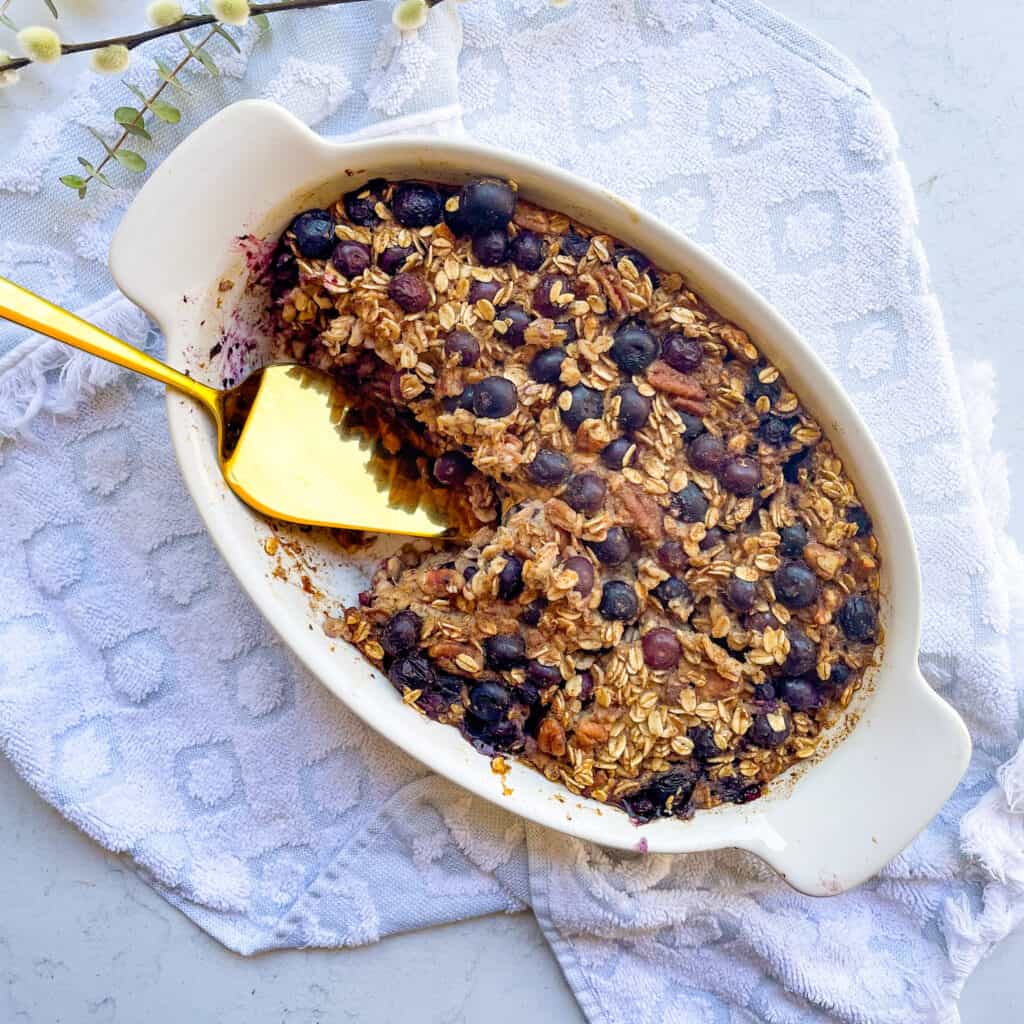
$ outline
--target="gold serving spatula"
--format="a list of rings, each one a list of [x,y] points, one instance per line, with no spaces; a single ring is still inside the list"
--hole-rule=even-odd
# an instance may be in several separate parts
[[[399,460],[387,457],[367,434],[348,425],[348,403],[329,375],[289,362],[260,368],[232,389],[217,390],[192,379],[65,310],[0,277],[0,317],[157,380],[192,397],[208,411],[217,425],[219,466],[228,485],[245,503],[273,518],[299,523],[422,537],[439,537],[449,528],[442,511],[433,505],[425,488],[411,487]]]

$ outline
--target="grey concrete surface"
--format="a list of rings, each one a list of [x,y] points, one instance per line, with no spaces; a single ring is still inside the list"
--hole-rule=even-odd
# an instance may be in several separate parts
[[[280,953],[244,960],[227,953],[154,894],[123,864],[74,831],[22,784],[5,762],[0,766],[0,1024],[116,1023],[329,1024],[336,1022],[477,1022],[500,1024],[533,1020],[572,1024],[583,1019],[530,916],[493,917],[389,939],[373,947],[336,953]],[[860,66],[894,116],[917,195],[923,237],[955,351],[960,358],[988,358],[995,364],[1002,403],[995,444],[1008,453],[1018,498],[1024,473],[1024,405],[1018,398],[1017,374],[1024,351],[1024,249],[1020,240],[1024,223],[1024,112],[1017,50],[1024,35],[1024,6],[1015,0],[772,0],[775,8],[834,44]],[[1024,1020],[1024,932],[1004,942],[970,979],[961,1006],[963,1024],[1000,1024]],[[116,17],[94,0],[73,0],[81,21]],[[1024,516],[1017,507],[1012,532],[1024,542]]]

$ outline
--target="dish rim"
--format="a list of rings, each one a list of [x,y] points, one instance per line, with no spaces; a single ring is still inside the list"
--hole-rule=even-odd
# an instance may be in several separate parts
[[[971,742],[960,717],[928,686],[917,666],[921,601],[918,563],[911,528],[889,468],[842,387],[798,333],[753,288],[690,239],[606,190],[564,170],[472,140],[409,136],[328,142],[272,102],[247,100],[227,107],[185,139],[152,175],[127,210],[110,246],[110,269],[121,290],[155,319],[167,338],[167,358],[174,364],[186,359],[198,312],[209,299],[229,258],[224,230],[229,214],[220,207],[203,222],[203,197],[188,193],[198,180],[236,211],[300,210],[305,197],[371,178],[383,166],[401,165],[409,177],[448,179],[486,172],[516,178],[528,194],[559,193],[564,201],[537,201],[563,212],[592,211],[579,218],[657,257],[664,251],[711,304],[745,328],[786,377],[822,424],[872,510],[886,508],[875,520],[883,555],[885,651],[855,728],[821,760],[794,781],[777,781],[753,804],[699,812],[691,821],[660,820],[637,829],[618,811],[560,790],[560,802],[540,773],[514,763],[507,796],[487,761],[449,727],[427,723],[449,732],[473,758],[454,756],[449,743],[422,731],[423,718],[405,710],[385,680],[391,700],[369,699],[344,668],[344,659],[304,628],[299,631],[253,540],[251,551],[240,552],[231,540],[241,521],[233,504],[255,519],[211,472],[202,416],[187,398],[168,393],[168,419],[182,476],[216,545],[249,596],[281,638],[315,676],[369,725],[431,768],[504,809],[564,833],[614,848],[671,853],[738,847],[759,855],[803,893],[822,895],[843,891],[868,878],[904,848],[942,806],[966,768]],[[898,717],[911,710],[931,728],[918,731],[912,759],[893,738]],[[867,775],[867,793],[838,815],[841,773],[852,783]],[[231,237],[254,227],[253,216],[239,216]],[[363,673],[379,682],[384,678],[357,655]],[[237,174],[245,166],[256,167],[248,182]],[[899,775],[916,767],[911,785]],[[183,265],[184,254],[205,253]],[[261,183],[275,194],[257,193]]]

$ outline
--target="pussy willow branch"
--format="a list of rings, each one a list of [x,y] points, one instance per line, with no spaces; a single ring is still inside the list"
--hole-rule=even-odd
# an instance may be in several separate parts
[[[100,49],[109,45],[123,45],[130,50],[146,42],[163,36],[218,23],[214,15],[188,15],[171,25],[151,29],[143,32],[77,44],[64,44],[61,48],[62,54],[71,54]],[[249,6],[252,15],[269,14],[294,10],[309,9],[365,2],[363,0],[282,0],[282,2],[254,3]],[[29,58],[20,57],[0,64],[0,72],[19,69],[33,63]],[[427,6],[436,6],[442,0],[426,0]]]

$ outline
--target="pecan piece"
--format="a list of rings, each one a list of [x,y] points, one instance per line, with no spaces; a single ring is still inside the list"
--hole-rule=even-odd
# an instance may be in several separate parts
[[[514,223],[519,227],[542,234],[548,233],[550,228],[549,216],[546,212],[521,199],[517,201],[513,218]]]
[[[608,739],[609,733],[608,727],[592,718],[587,718],[578,723],[575,733],[576,745],[582,748],[590,748],[600,745]]]
[[[603,266],[596,270],[594,275],[599,281],[611,307],[616,315],[622,315],[630,309],[630,301],[629,294],[622,282],[619,273],[609,266]]]
[[[547,717],[540,724],[537,736],[538,748],[544,753],[554,757],[562,757],[566,751],[566,739],[564,729],[554,718]]]
[[[455,582],[458,574],[454,569],[430,569],[425,575],[423,582],[423,589],[425,593],[438,597],[455,592],[460,588]]]
[[[657,360],[652,363],[647,372],[647,379],[651,386],[669,396],[672,406],[695,415],[704,415],[707,411],[706,400],[707,396],[702,386],[690,376],[674,369],[662,360]]]
[[[614,494],[621,504],[622,513],[620,519],[622,523],[650,540],[659,540],[663,535],[663,517],[661,508],[655,499],[640,487],[619,477],[619,482]]]

